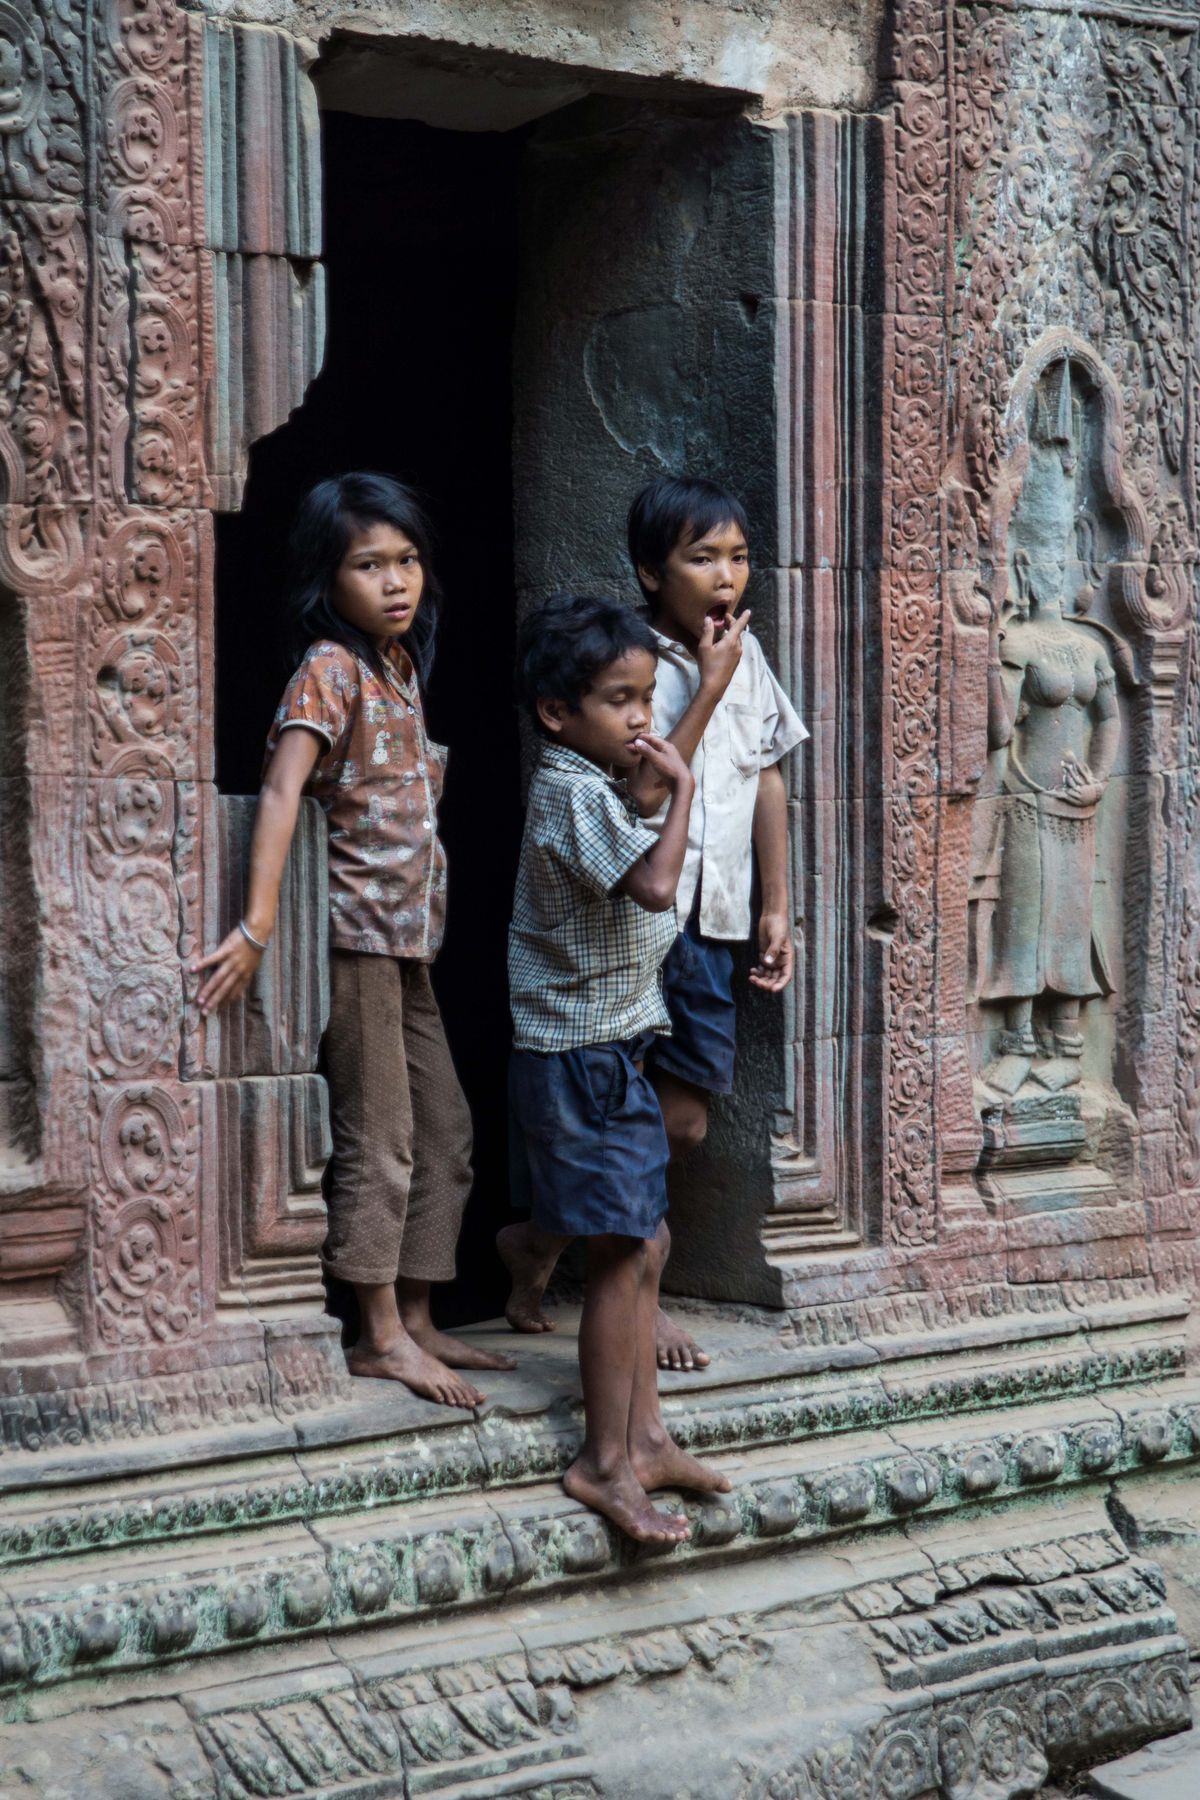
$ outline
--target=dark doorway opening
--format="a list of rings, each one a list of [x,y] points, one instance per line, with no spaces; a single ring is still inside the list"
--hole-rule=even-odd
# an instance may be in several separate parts
[[[217,779],[226,794],[257,791],[266,730],[290,670],[281,605],[282,551],[291,514],[305,489],[321,477],[358,466],[391,472],[423,492],[435,526],[438,568],[448,599],[437,664],[426,692],[430,731],[452,749],[440,823],[450,862],[448,937],[433,974],[452,1049],[476,1122],[475,1184],[460,1243],[459,1279],[438,1305],[444,1323],[498,1314],[506,1291],[491,1239],[507,1215],[506,1069],[510,1032],[505,975],[506,931],[520,829],[518,737],[510,690],[515,612],[513,561],[511,362],[517,263],[517,181],[524,131],[468,133],[329,112],[324,117],[329,336],[324,370],[288,424],[253,448],[242,511],[217,520]]]

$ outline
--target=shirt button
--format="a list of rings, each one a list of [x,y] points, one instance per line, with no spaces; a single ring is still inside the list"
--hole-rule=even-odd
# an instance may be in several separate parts
[[[423,821],[423,825],[425,830],[431,830],[431,822],[428,818]]]
[[[407,709],[410,716],[415,716],[415,708],[410,704]]]

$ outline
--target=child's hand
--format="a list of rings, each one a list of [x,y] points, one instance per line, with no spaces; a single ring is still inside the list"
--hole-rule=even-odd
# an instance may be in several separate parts
[[[793,944],[788,920],[785,914],[764,914],[760,918],[758,927],[759,961],[752,969],[749,976],[750,983],[772,994],[782,992],[791,981],[793,970]]]
[[[668,740],[650,733],[643,733],[635,742],[635,746],[641,753],[643,759],[673,791],[677,791],[681,784],[695,784],[690,770],[675,746]]]
[[[198,974],[207,969],[214,970],[200,990],[198,1002],[201,1013],[207,1015],[242,995],[248,987],[260,965],[263,952],[252,946],[239,929],[235,928],[208,957],[191,965],[189,973]]]
[[[724,693],[742,656],[742,634],[752,615],[748,609],[735,618],[718,622],[706,616],[696,653],[701,685],[719,696]]]

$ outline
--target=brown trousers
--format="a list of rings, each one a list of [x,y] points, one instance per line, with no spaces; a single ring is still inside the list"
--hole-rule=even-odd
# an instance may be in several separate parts
[[[323,1044],[324,1066],[329,1086],[333,1149],[327,1182],[328,1232],[322,1257],[331,1275],[354,1284],[387,1284],[398,1276],[438,1282],[454,1278],[456,1245],[471,1180],[472,1128],[467,1104],[452,1063],[427,964],[408,959],[338,950],[331,952],[331,1013]]]

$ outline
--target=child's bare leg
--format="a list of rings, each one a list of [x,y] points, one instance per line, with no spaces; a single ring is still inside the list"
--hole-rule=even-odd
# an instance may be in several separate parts
[[[538,1333],[557,1330],[556,1322],[541,1309],[542,1297],[558,1260],[572,1239],[540,1230],[530,1222],[519,1222],[501,1229],[496,1238],[497,1249],[512,1279],[512,1289],[505,1310],[505,1316],[511,1328],[523,1333]]]
[[[396,1283],[399,1317],[408,1334],[421,1349],[451,1368],[511,1370],[516,1368],[516,1360],[510,1356],[492,1353],[439,1330],[433,1324],[430,1309],[430,1283],[400,1276]]]
[[[628,1443],[631,1400],[637,1356],[635,1325],[646,1252],[641,1240],[615,1235],[589,1238],[587,1284],[579,1337],[579,1350],[585,1412],[585,1440],[579,1455],[562,1478],[567,1493],[606,1516],[638,1542],[663,1543],[683,1541],[689,1529],[685,1518],[661,1514],[652,1504],[629,1464]]]
[[[658,1298],[659,1282],[669,1247],[669,1234],[664,1220],[654,1240],[647,1244],[645,1269],[638,1299],[637,1357],[632,1390],[628,1446],[631,1465],[642,1486],[648,1490],[665,1487],[682,1488],[705,1492],[728,1492],[732,1486],[728,1477],[718,1470],[697,1460],[678,1446],[667,1431],[660,1411],[655,1348],[655,1321],[659,1315]]]
[[[672,1162],[678,1160],[703,1141],[707,1131],[710,1096],[707,1091],[665,1071],[655,1070],[652,1079],[661,1108]],[[665,1369],[688,1370],[707,1367],[711,1357],[659,1307],[656,1316],[656,1350],[658,1367]]]
[[[414,1341],[401,1320],[395,1287],[390,1284],[354,1284],[360,1315],[360,1337],[349,1351],[347,1357],[350,1374],[398,1380],[419,1395],[444,1404],[472,1408],[486,1397]]]

